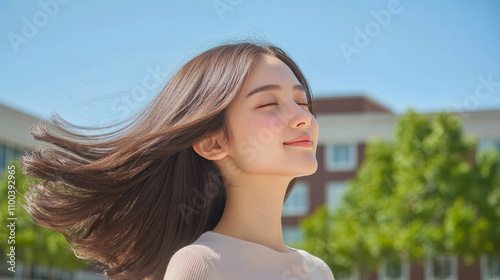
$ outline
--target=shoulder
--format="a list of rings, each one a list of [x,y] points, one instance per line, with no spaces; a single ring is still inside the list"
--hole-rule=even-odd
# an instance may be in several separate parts
[[[180,249],[176,252],[174,254],[170,260],[165,275],[164,280],[174,280],[172,279],[181,280],[187,279],[198,280],[208,280],[219,279],[219,274],[214,264],[214,260],[218,257],[216,253],[206,246],[197,244],[191,244]]]
[[[325,275],[326,279],[330,280],[334,280],[334,278],[333,273],[328,265],[320,258],[307,252],[307,251],[299,249],[295,249],[303,256],[304,260],[308,263],[308,266],[312,268],[312,272],[316,271],[320,273],[321,274]]]

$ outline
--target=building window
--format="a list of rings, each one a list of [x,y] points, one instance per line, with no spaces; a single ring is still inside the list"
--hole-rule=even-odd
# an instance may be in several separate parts
[[[285,243],[294,245],[301,242],[303,239],[303,235],[301,230],[297,227],[290,227],[284,226],[283,229],[283,235],[284,241]]]
[[[497,255],[482,256],[480,261],[482,280],[500,280],[500,254],[495,254]]]
[[[409,262],[383,260],[380,265],[379,274],[379,279],[384,280],[408,280],[409,278],[409,266],[410,268]]]
[[[5,145],[1,144],[0,145],[0,170],[3,170],[6,166],[7,165],[6,158],[6,149]]]
[[[490,148],[494,148],[500,151],[500,139],[480,139],[478,145],[478,151],[482,151],[486,150]]]
[[[445,256],[441,255],[437,257],[432,259],[428,259],[426,263],[426,280],[457,280],[457,265],[458,261],[456,256]]]
[[[334,144],[326,145],[325,149],[326,155],[326,166],[328,171],[348,171],[356,169],[357,159],[357,145],[353,143],[336,143]]]
[[[326,200],[327,205],[330,210],[334,210],[340,205],[341,199],[346,189],[346,185],[345,181],[340,181],[336,182],[329,182],[326,187],[326,196],[327,202]]]
[[[283,207],[282,216],[301,216],[307,214],[309,206],[309,190],[308,186],[303,182],[297,182],[292,191],[285,202]]]
[[[7,165],[10,164],[11,160],[15,158],[20,158],[22,157],[24,152],[23,150],[13,149],[9,147],[4,144],[0,144],[0,172],[6,169]]]
[[[11,163],[11,160],[14,159],[15,155],[15,153],[14,149],[7,147],[5,147],[5,166],[6,166]]]
[[[19,159],[23,156],[24,152],[23,150],[16,150],[18,149],[14,150],[14,157]]]

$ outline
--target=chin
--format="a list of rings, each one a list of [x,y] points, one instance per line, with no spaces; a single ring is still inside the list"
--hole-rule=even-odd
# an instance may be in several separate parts
[[[316,167],[310,170],[312,171],[309,172],[305,175],[303,176],[307,176],[315,174],[318,168],[317,164]]]
[[[295,177],[302,177],[311,175],[315,173],[317,173],[316,172],[318,168],[318,164],[316,163],[314,164],[308,165],[307,167],[305,166],[300,170],[297,171]]]

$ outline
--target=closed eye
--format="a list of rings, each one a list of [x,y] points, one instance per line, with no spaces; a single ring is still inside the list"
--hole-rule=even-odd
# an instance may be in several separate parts
[[[269,104],[263,105],[258,107],[258,108],[274,105],[279,105],[276,103],[271,103]],[[307,103],[298,103],[299,105],[308,106],[310,105]]]
[[[269,104],[264,105],[257,107],[259,108],[273,105],[279,105],[276,103],[271,103]]]

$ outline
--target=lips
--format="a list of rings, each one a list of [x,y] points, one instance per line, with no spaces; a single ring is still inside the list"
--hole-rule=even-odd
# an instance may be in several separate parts
[[[290,144],[300,142],[311,142],[312,144],[312,138],[308,134],[304,134],[300,136],[285,142],[283,143],[286,144]]]

